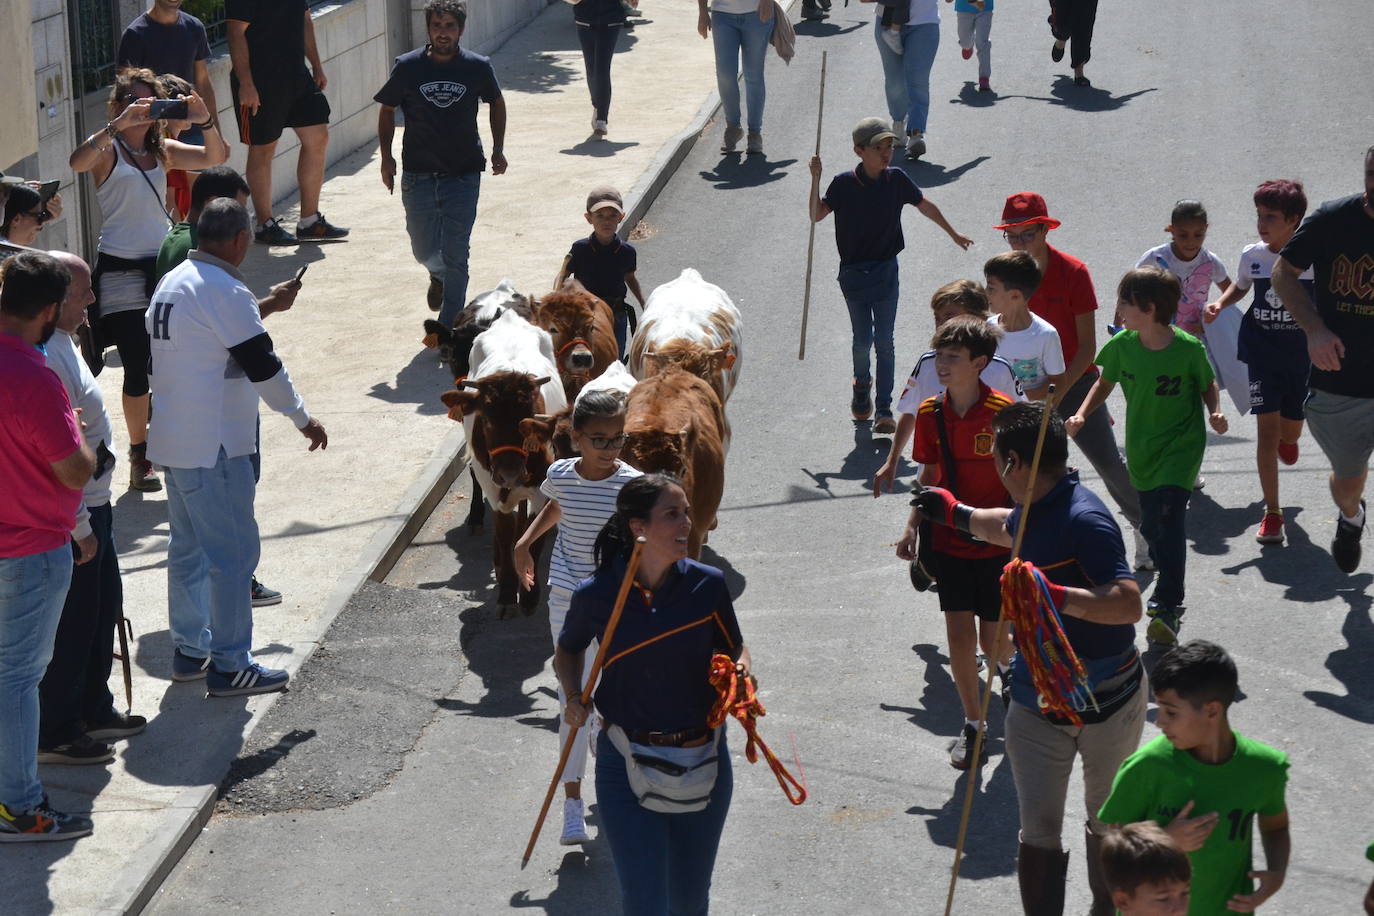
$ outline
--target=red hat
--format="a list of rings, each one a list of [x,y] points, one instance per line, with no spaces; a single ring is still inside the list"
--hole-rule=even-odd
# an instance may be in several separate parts
[[[1003,223],[993,227],[998,230],[1004,230],[1016,226],[1036,224],[1044,224],[1048,230],[1059,227],[1061,222],[1048,216],[1046,203],[1040,194],[1032,192],[1020,192],[1007,197],[1002,216]]]

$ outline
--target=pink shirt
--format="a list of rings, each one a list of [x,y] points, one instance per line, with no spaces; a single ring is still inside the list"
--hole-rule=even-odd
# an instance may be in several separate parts
[[[0,495],[0,557],[19,557],[54,550],[68,542],[82,493],[58,482],[50,464],[68,458],[82,443],[78,423],[58,376],[46,366],[44,356],[38,349],[18,336],[0,333]]]

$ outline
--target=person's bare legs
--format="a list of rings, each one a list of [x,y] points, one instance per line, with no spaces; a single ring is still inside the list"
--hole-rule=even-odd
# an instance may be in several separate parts
[[[977,632],[974,612],[944,612],[951,673],[959,695],[965,719],[977,722],[980,718],[979,689],[976,654],[977,642]]]
[[[1280,416],[1276,411],[1257,415],[1256,462],[1265,508],[1269,512],[1279,512],[1281,508],[1279,500],[1278,465],[1278,456],[1277,451],[1280,440]]]
[[[272,164],[276,145],[275,141],[269,144],[249,146],[246,169],[246,179],[249,185],[256,223],[260,226],[272,218],[273,212],[272,179]]]
[[[298,155],[297,174],[300,198],[300,219],[319,213],[319,199],[325,171],[325,161],[329,137],[327,125],[321,124],[294,129],[301,143]]]
[[[1344,517],[1349,518],[1356,516],[1361,511],[1361,501],[1364,491],[1367,471],[1357,477],[1349,478],[1339,478],[1332,474],[1329,480],[1330,491],[1334,502]]]
[[[150,396],[146,394],[134,397],[126,394],[121,396],[124,416],[131,446],[136,446],[146,442],[147,438],[147,430],[150,417]]]

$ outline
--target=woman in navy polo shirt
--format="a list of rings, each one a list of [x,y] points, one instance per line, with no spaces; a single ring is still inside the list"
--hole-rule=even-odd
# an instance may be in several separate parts
[[[750,663],[722,572],[687,558],[687,538],[692,526],[686,493],[672,475],[649,474],[626,483],[617,497],[617,508],[596,542],[597,571],[576,590],[555,651],[554,668],[568,699],[564,716],[569,725],[582,726],[590,713],[579,701],[583,654],[605,631],[635,538],[645,538],[639,569],[608,651],[593,702],[605,725],[621,727],[633,743],[687,748],[718,740],[718,773],[708,805],[699,812],[666,814],[642,808],[629,784],[625,760],[603,729],[598,737],[595,786],[604,833],[610,842],[626,915],[707,913],[714,862],[732,792],[732,773],[723,728],[714,731],[705,724],[717,693],[707,680],[711,656],[725,652],[747,671]]]

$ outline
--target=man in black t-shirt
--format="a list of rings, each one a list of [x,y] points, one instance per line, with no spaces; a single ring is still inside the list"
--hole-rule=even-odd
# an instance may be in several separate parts
[[[349,230],[331,225],[319,211],[319,198],[324,176],[330,106],[323,92],[328,81],[319,55],[307,0],[225,0],[225,15],[232,68],[230,83],[242,141],[249,146],[246,171],[256,220],[255,241],[269,245],[294,244],[300,241],[333,241],[347,236]],[[300,212],[294,235],[279,225],[272,213],[272,164],[277,142],[286,127],[292,127],[300,141],[298,164]]]
[[[1309,428],[1332,464],[1330,490],[1340,513],[1331,550],[1338,568],[1350,574],[1358,568],[1365,517],[1364,490],[1370,457],[1374,450],[1374,372],[1366,356],[1374,346],[1374,146],[1364,156],[1365,193],[1327,202],[1306,218],[1281,253],[1272,270],[1272,288],[1306,334],[1312,369],[1309,383],[1311,391],[1306,407]],[[1309,266],[1314,270],[1315,303],[1299,278]]]
[[[382,182],[393,194],[397,167],[392,151],[397,107],[405,116],[402,156],[401,190],[413,255],[430,272],[428,303],[444,325],[452,327],[467,299],[469,240],[476,215],[481,173],[487,165],[476,120],[480,101],[488,104],[492,141],[491,164],[493,176],[503,174],[508,166],[503,151],[506,120],[505,103],[489,59],[458,47],[466,22],[466,6],[459,0],[429,0],[424,7],[429,44],[399,56],[386,83],[373,97],[381,106],[378,125]]]
[[[179,0],[153,0],[151,7],[129,23],[122,34],[116,56],[116,65],[146,68],[159,75],[171,73],[191,83],[206,105],[210,120],[217,121],[218,106],[208,68],[209,49],[206,31],[201,20],[181,10]],[[203,133],[193,125],[177,139],[192,145],[203,145]]]

